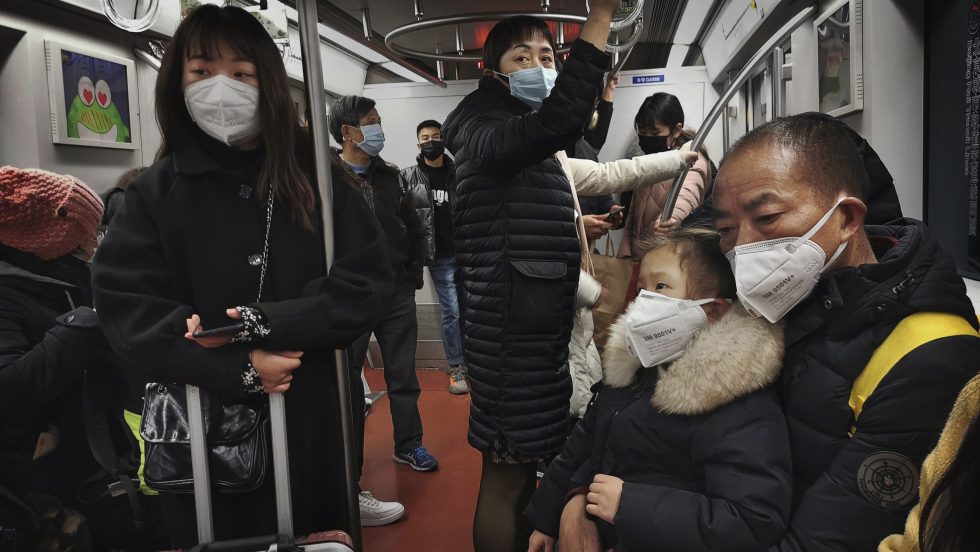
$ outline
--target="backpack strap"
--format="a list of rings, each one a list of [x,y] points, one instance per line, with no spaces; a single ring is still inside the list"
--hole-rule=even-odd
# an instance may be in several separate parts
[[[969,336],[980,337],[980,335],[967,320],[960,316],[947,313],[931,312],[919,312],[907,316],[896,326],[885,340],[874,352],[865,368],[853,384],[848,403],[853,413],[854,424],[849,433],[852,437],[856,430],[856,424],[865,404],[881,381],[899,361],[912,351],[925,344],[942,338],[956,336]]]
[[[87,483],[95,482],[104,483],[106,479],[110,480],[103,493],[99,493],[99,497],[107,495],[114,496],[126,495],[132,510],[137,531],[146,526],[147,517],[141,502],[138,490],[142,482],[138,477],[134,483],[132,475],[138,473],[142,468],[142,443],[138,443],[130,432],[130,427],[121,413],[110,415],[109,409],[113,409],[114,402],[107,396],[108,387],[99,381],[93,370],[85,370],[83,385],[83,417],[90,451],[108,478],[103,478],[101,473],[94,475]],[[139,456],[118,451],[116,443],[112,437],[112,427],[118,427],[126,437],[127,443],[135,450],[138,444]]]

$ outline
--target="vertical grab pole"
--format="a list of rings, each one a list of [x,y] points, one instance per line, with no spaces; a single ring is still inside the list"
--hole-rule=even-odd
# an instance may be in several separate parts
[[[711,110],[690,143],[691,151],[698,151],[702,146],[707,134],[721,113],[727,110],[728,103],[741,86],[750,77],[753,70],[777,45],[781,43],[798,27],[814,13],[815,8],[811,6],[803,10],[788,22],[761,47],[757,53],[747,62],[728,86]],[[670,220],[683,183],[688,173],[688,168],[686,167],[676,178],[671,189],[660,217],[660,221],[665,223]]]
[[[334,261],[334,228],[332,212],[332,195],[331,172],[328,148],[327,121],[318,27],[317,0],[297,0],[298,23],[304,71],[304,79],[309,110],[309,124],[314,150],[317,186],[322,204],[321,210],[326,267],[328,273]],[[347,488],[347,512],[350,525],[348,529],[353,541],[355,552],[362,552],[362,544],[358,500],[356,462],[354,452],[353,419],[350,396],[350,374],[345,350],[336,350],[336,361],[338,396],[341,415],[345,475]]]

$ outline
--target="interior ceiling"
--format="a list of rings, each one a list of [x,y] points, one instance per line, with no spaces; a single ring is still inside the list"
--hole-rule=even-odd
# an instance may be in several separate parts
[[[665,67],[680,18],[687,5],[687,0],[646,0],[644,7],[644,27],[641,39],[628,60],[625,69]],[[400,26],[416,21],[414,0],[328,0],[335,6],[357,21],[361,20],[361,10],[367,7],[373,31],[382,36]],[[490,2],[479,2],[463,0],[421,0],[425,20],[445,16],[480,13],[489,11],[506,12],[538,13],[542,12],[540,0],[494,0]],[[455,26],[449,25],[436,29],[417,32],[398,38],[399,44],[412,49],[435,52],[437,43],[443,52],[456,50]],[[494,23],[488,21],[460,26],[464,49],[469,53],[477,53]],[[551,0],[549,12],[587,16],[585,0]],[[475,64],[465,62],[458,64],[446,63],[446,78],[456,78],[457,64],[460,78],[476,78],[481,74]],[[579,25],[565,25],[565,42],[571,42],[579,33]],[[425,65],[435,70],[435,62],[431,60],[411,60]],[[556,32],[556,25],[552,23],[552,31]]]

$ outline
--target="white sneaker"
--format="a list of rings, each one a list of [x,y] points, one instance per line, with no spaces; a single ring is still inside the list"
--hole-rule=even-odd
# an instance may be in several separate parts
[[[367,527],[388,525],[397,521],[404,515],[404,506],[398,502],[384,502],[377,499],[368,491],[361,491],[359,495],[360,524]]]

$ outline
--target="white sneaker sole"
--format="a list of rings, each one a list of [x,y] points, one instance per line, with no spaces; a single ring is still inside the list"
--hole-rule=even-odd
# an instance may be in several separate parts
[[[371,527],[382,526],[394,523],[401,519],[403,517],[405,510],[403,506],[401,508],[396,510],[385,516],[368,519],[362,515],[360,525],[363,527]]]

